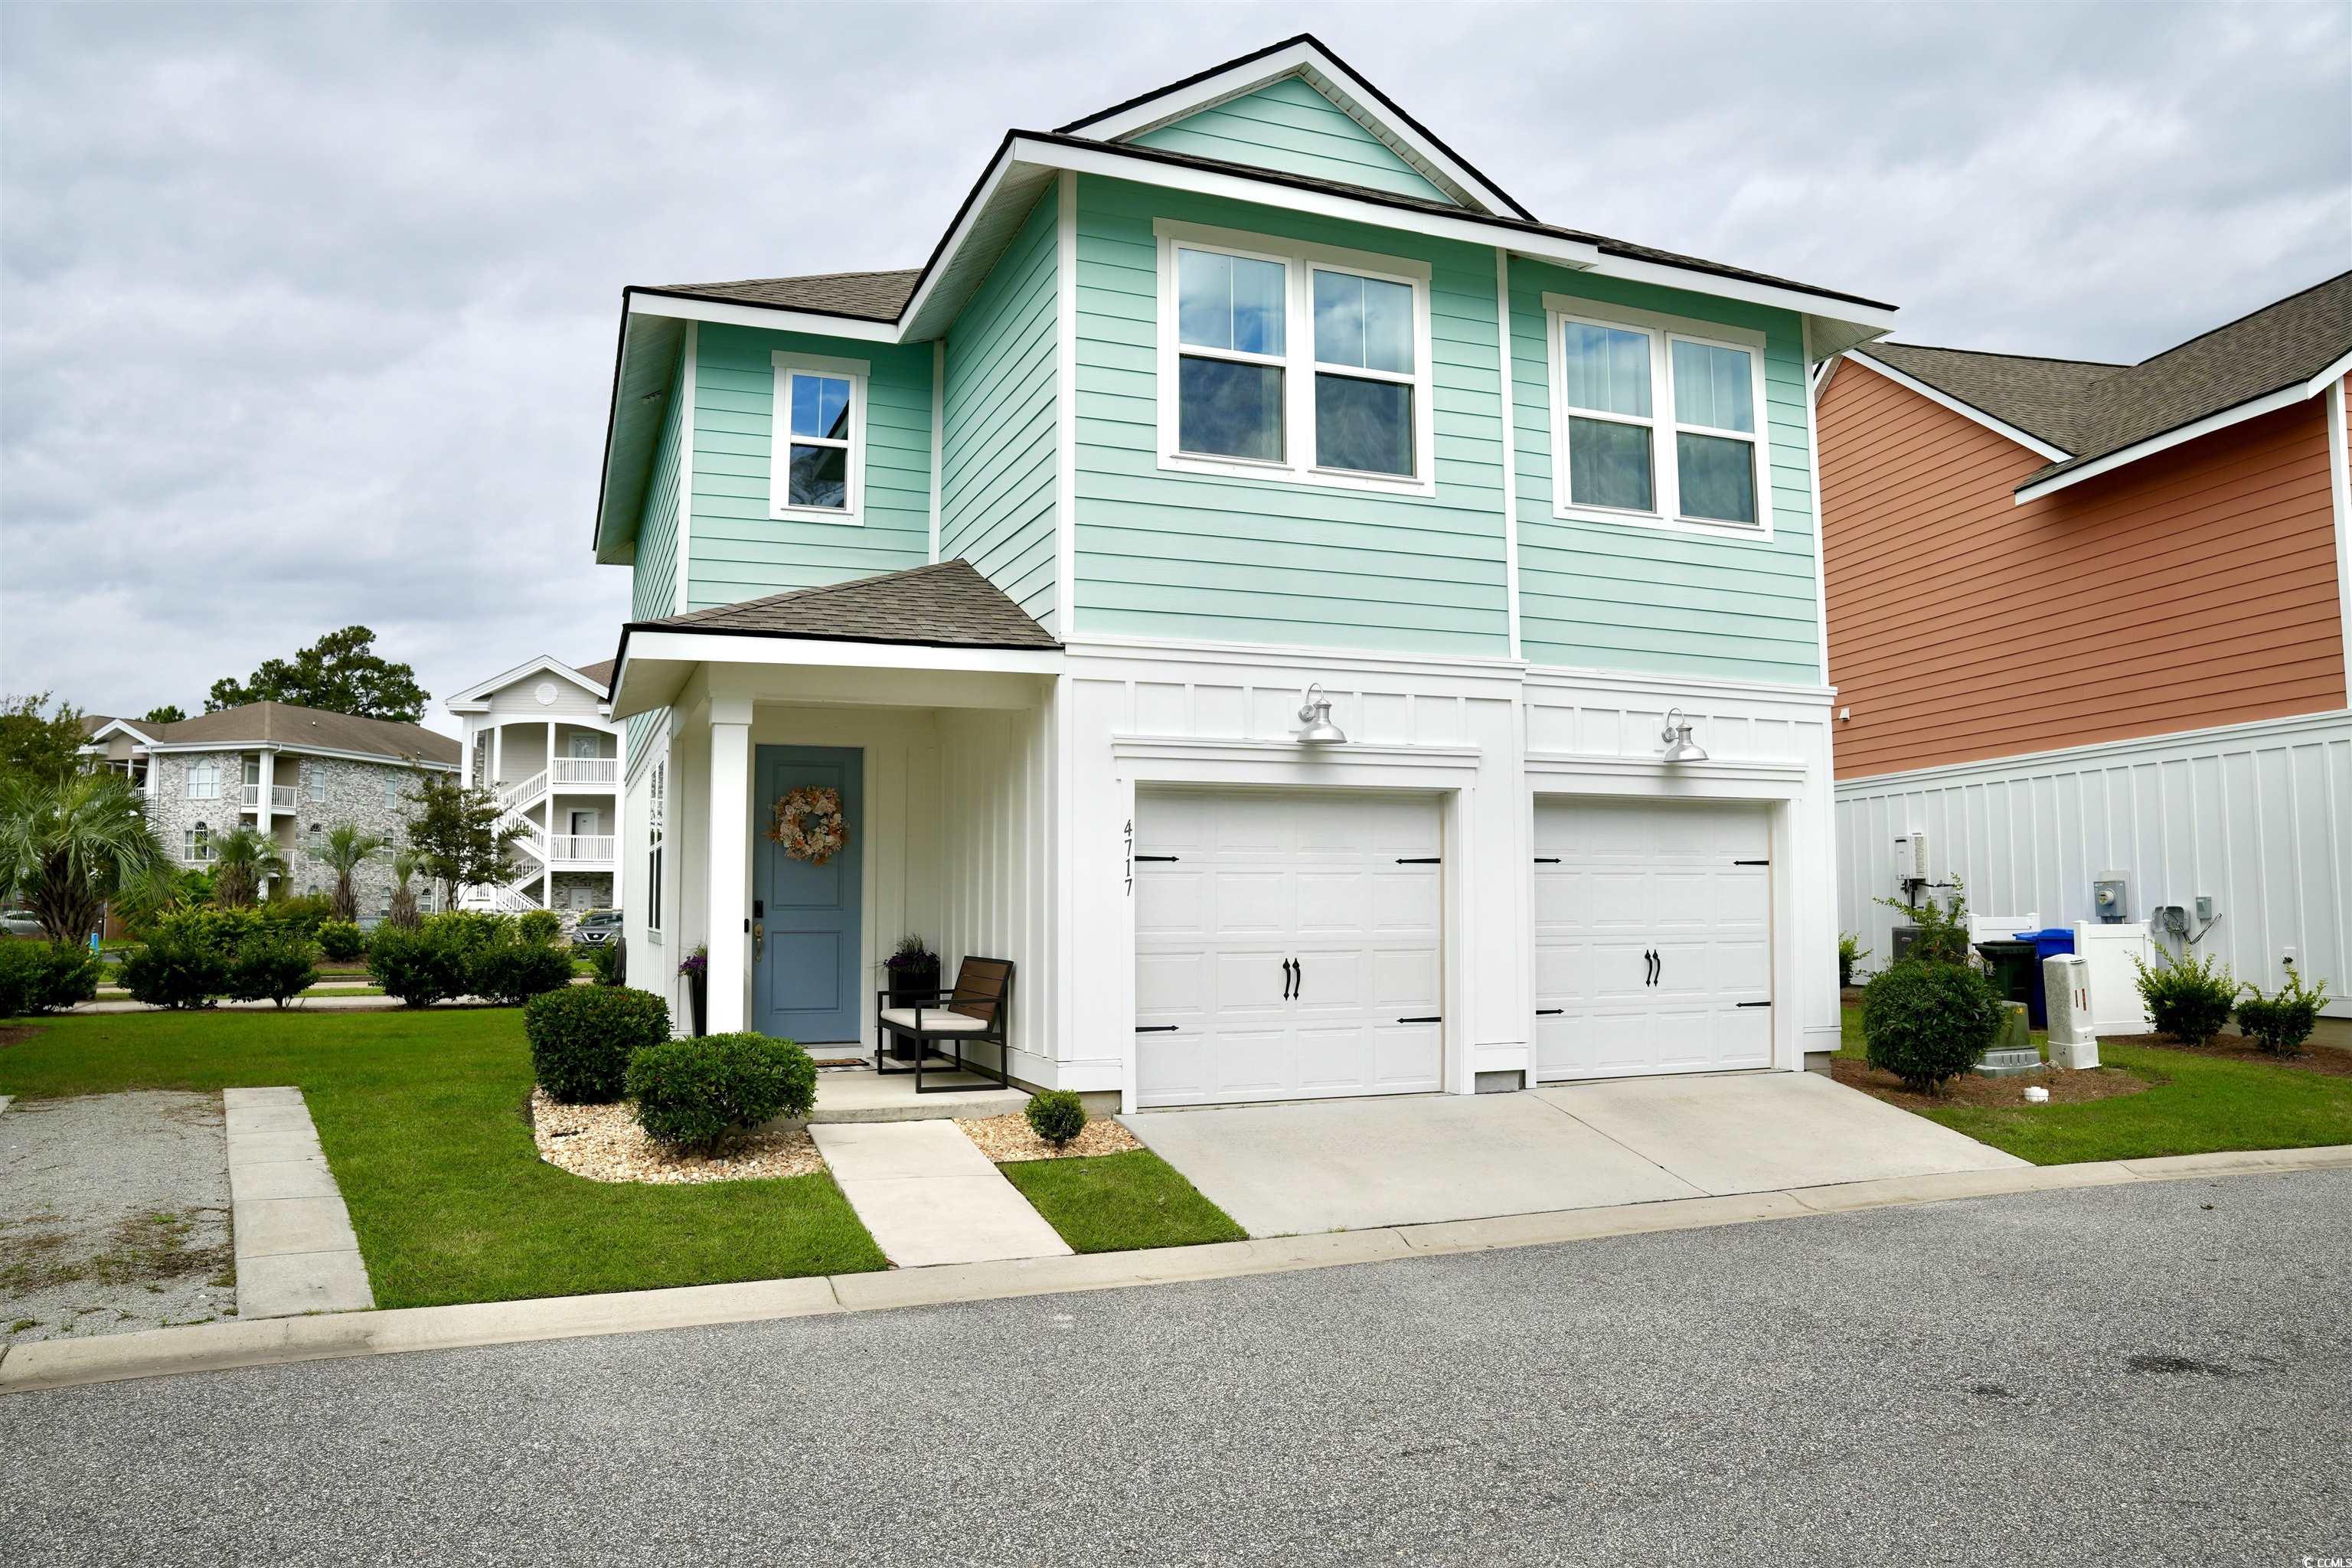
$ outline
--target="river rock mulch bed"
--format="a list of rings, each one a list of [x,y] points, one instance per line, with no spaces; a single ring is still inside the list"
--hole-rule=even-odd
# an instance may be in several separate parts
[[[644,1133],[627,1102],[595,1105],[571,1105],[555,1102],[535,1087],[529,1104],[534,1141],[543,1159],[559,1168],[591,1180],[613,1183],[693,1184],[751,1179],[772,1179],[810,1174],[826,1168],[804,1126],[772,1127],[751,1133],[723,1153],[709,1158],[670,1153]]]
[[[1058,1152],[1035,1134],[1022,1113],[1014,1112],[989,1118],[959,1120],[957,1124],[992,1161],[999,1163],[1103,1155],[1135,1151],[1145,1146],[1123,1126],[1108,1117],[1090,1120],[1078,1137]]]
[[[0,1344],[125,1332],[234,1318],[236,1303],[224,1114],[218,1093],[135,1091],[51,1100],[17,1100],[0,1114]]]

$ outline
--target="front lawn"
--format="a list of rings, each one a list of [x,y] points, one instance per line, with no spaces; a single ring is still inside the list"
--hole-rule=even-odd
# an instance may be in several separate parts
[[[1147,1149],[1088,1157],[1008,1162],[997,1167],[1077,1253],[1092,1253],[1244,1240],[1247,1234],[1174,1169]]]
[[[41,1021],[28,1037],[0,1046],[0,1093],[39,1098],[141,1089],[212,1089],[277,1085],[300,1086],[350,1210],[379,1306],[388,1308],[562,1295],[881,1269],[887,1263],[828,1174],[696,1185],[611,1184],[574,1177],[539,1160],[522,1110],[533,1078],[517,1009],[463,1008],[415,1012],[209,1012],[81,1016]]]
[[[1960,1105],[1923,1109],[1916,1113],[2039,1165],[2228,1151],[2305,1147],[2352,1143],[2352,1079],[2261,1061],[2224,1059],[2185,1051],[2101,1042],[2100,1063],[2137,1075],[2151,1085],[2146,1092],[2084,1103],[2002,1108]],[[1859,1007],[1843,1010],[1841,1056],[1861,1058],[1864,1053]]]

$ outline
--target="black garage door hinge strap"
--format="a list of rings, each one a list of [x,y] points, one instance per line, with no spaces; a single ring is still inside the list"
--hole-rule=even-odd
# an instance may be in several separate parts
[[[1536,1016],[1559,1016],[1565,1013],[1563,1008],[1549,1008],[1548,1009],[1538,1009]]]
[[[1423,1024],[1442,1022],[1442,1016],[1400,1017],[1396,1021],[1401,1024]]]
[[[1138,1034],[1160,1032],[1177,1032],[1181,1026],[1168,1025],[1166,1026],[1136,1026],[1134,1032]]]
[[[1736,1004],[1737,1007],[1747,1008],[1770,1007],[1773,1004],[1769,1001],[1751,1001]]]
[[[1173,863],[1178,861],[1180,858],[1172,855],[1136,855],[1131,858],[1138,862],[1160,862]]]
[[[1561,858],[1552,857],[1538,857],[1534,858],[1536,864],[1561,864]]]
[[[1731,863],[1735,866],[1769,866],[1770,862],[1763,858],[1755,859],[1736,859]]]
[[[1426,858],[1398,858],[1394,863],[1401,864],[1442,864],[1442,857],[1428,857]]]

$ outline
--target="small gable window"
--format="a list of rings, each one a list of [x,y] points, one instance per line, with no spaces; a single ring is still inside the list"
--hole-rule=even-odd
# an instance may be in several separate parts
[[[1769,442],[1762,426],[1764,340],[1759,332],[1547,294],[1553,414],[1555,515],[1568,519],[1634,523],[1728,535],[1769,536]]]
[[[772,461],[772,507],[778,515],[842,522],[860,522],[868,367],[866,363],[793,355],[774,353],[774,423]]]
[[[1160,265],[1160,467],[1335,487],[1433,494],[1434,451],[1430,422],[1429,268],[1423,263],[1161,220],[1156,225]]]

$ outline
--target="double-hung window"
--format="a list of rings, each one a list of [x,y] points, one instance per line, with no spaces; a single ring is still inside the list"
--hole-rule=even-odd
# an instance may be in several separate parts
[[[190,764],[186,773],[187,799],[217,799],[220,794],[220,765],[215,761],[200,761]]]
[[[861,522],[869,367],[867,362],[799,355],[777,350],[772,356],[774,368],[772,448],[771,483],[772,510],[780,517],[853,524]]]
[[[663,886],[666,841],[666,760],[656,762],[649,772],[646,800],[648,833],[646,911],[646,923],[648,932],[659,932],[663,928]]]
[[[1163,221],[1155,226],[1160,257],[1160,410],[1161,468],[1425,495],[1433,491],[1434,447],[1431,418],[1429,268],[1423,263]]]
[[[1734,536],[1768,536],[1770,529],[1769,444],[1761,425],[1763,337],[1742,329],[1597,305],[1593,301],[1546,295],[1554,421],[1555,513],[1560,517],[1651,524]]]
[[[200,821],[184,828],[182,858],[184,863],[198,864],[211,862],[215,858],[211,829],[208,823]]]

